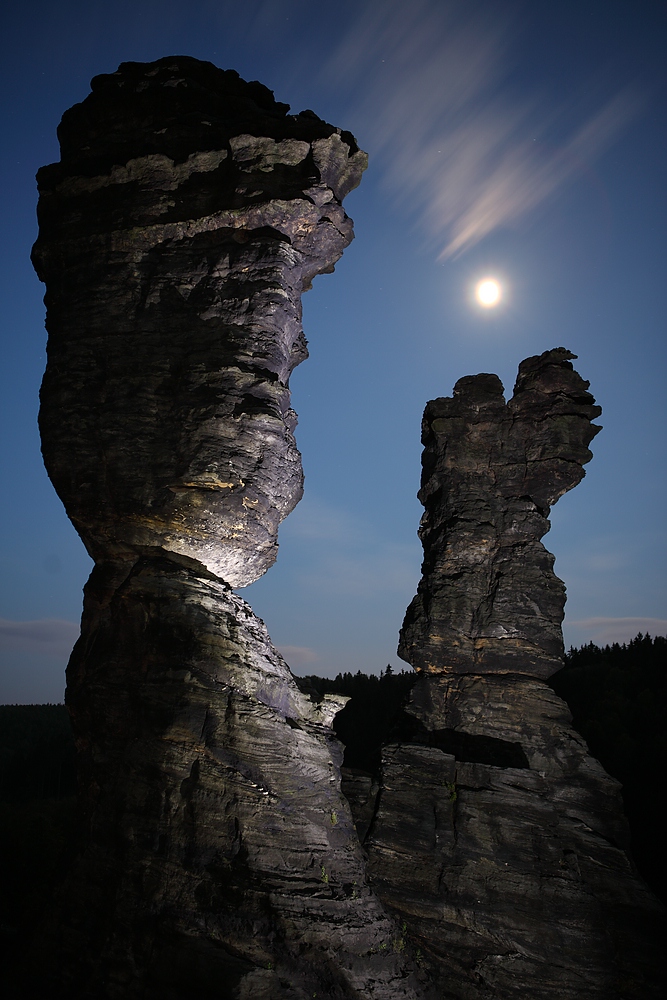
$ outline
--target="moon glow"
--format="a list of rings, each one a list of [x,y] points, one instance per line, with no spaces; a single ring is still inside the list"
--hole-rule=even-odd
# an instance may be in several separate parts
[[[494,278],[485,278],[478,282],[475,289],[475,296],[478,304],[484,308],[491,308],[499,304],[502,296],[502,292],[500,284]]]

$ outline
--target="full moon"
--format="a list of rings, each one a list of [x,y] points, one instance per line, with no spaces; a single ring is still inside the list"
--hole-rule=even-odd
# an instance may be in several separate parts
[[[484,308],[489,308],[497,306],[501,299],[501,288],[499,284],[495,279],[489,278],[485,278],[477,283],[475,290],[475,294],[478,304]]]

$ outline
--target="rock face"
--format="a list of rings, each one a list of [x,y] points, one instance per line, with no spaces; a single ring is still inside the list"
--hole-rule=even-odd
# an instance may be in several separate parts
[[[297,415],[290,409],[289,375],[308,354],[301,326],[301,294],[317,273],[330,271],[354,234],[340,201],[359,181],[367,161],[352,137],[307,112],[291,116],[266,88],[189,57],[123,65],[116,73],[93,79],[91,96],[65,113],[59,131],[63,159],[39,171],[39,237],[32,252],[36,269],[47,286],[49,361],[43,384],[40,421],[46,469],[95,562],[135,560],[137,554],[168,551],[194,559],[232,586],[245,586],[257,579],[275,560],[277,527],[302,496],[302,470],[293,435]]]
[[[367,160],[352,137],[307,112],[292,116],[265,87],[191,58],[175,57],[148,64],[129,64],[93,81],[93,94],[65,115],[60,130],[62,160],[40,171],[39,235],[34,263],[45,284],[49,341],[40,418],[45,466],[96,565],[85,591],[82,633],[69,663],[67,696],[79,753],[81,804],[80,852],[30,957],[36,995],[81,1000],[304,1000],[314,996],[345,1000],[485,1000],[532,996],[553,1000],[627,1000],[659,996],[652,936],[662,911],[637,879],[628,858],[617,789],[570,727],[566,707],[543,682],[559,665],[564,594],[542,542],[550,505],[580,480],[599,410],[562,348],[523,363],[513,399],[505,405],[499,380],[489,375],[459,381],[453,397],[428,404],[424,427],[424,578],[404,624],[400,651],[421,673],[392,744],[385,748],[381,786],[356,772],[345,781],[367,851],[365,860],[340,779],[341,748],[329,725],[342,700],[301,691],[258,619],[233,589],[256,580],[275,561],[278,525],[301,497],[302,476],[289,393],[289,373],[307,354],[299,298],[317,273],[329,271],[353,236],[341,199],[358,183]]]
[[[47,287],[48,365],[43,385],[40,424],[48,473],[96,564],[85,591],[82,633],[68,667],[67,696],[80,758],[81,849],[37,948],[44,996],[175,1000],[331,997],[414,998],[424,995],[395,942],[399,932],[366,882],[362,852],[340,784],[341,750],[329,725],[341,700],[314,701],[300,691],[261,623],[231,588],[255,581],[275,559],[277,526],[302,495],[302,475],[288,385],[290,371],[308,355],[301,328],[300,296],[315,274],[329,271],[353,236],[341,199],[358,182],[367,160],[352,138],[309,112],[291,116],[265,87],[191,58],[175,57],[148,64],[123,64],[116,73],[94,79],[92,95],[65,114],[60,130],[62,161],[41,170],[36,269]]]
[[[443,996],[466,1000],[505,1000],[534,997],[544,1000],[641,1000],[662,997],[664,910],[637,876],[627,852],[629,842],[617,782],[605,773],[573,728],[567,707],[543,681],[560,665],[564,588],[552,572],[553,558],[542,546],[550,505],[581,480],[599,409],[562,348],[522,362],[513,399],[505,405],[499,380],[492,374],[460,379],[453,396],[428,403],[423,424],[424,457],[421,499],[426,509],[420,533],[424,544],[423,579],[406,615],[399,652],[420,672],[409,703],[383,756],[381,781],[373,821],[365,840],[373,886],[404,928],[406,941]]]
[[[501,383],[495,374],[460,378],[454,389],[454,397],[429,401],[423,417],[423,476],[419,497],[426,509],[419,532],[424,546],[423,576],[416,596],[408,610],[401,634],[399,655],[419,669],[435,673],[504,672],[546,677],[562,666],[563,644],[561,631],[566,591],[552,570],[554,560],[539,540],[549,529],[549,508],[584,477],[583,465],[592,458],[588,445],[600,428],[590,422],[601,413],[582,378],[573,370],[570,351],[557,349],[521,363],[512,399],[506,404]]]

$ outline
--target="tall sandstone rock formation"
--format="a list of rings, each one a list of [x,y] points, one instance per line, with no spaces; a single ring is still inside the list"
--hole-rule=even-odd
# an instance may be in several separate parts
[[[627,854],[628,838],[617,782],[608,776],[573,729],[569,711],[544,681],[561,666],[564,588],[553,572],[553,558],[539,541],[549,528],[549,507],[581,480],[600,409],[571,363],[572,354],[560,348],[522,362],[512,399],[506,404],[501,383],[495,375],[468,376],[456,384],[453,397],[432,400],[424,411],[422,501],[425,507],[420,533],[424,546],[423,578],[403,624],[399,652],[420,674],[391,743],[384,748],[381,785],[366,845],[374,888],[402,923],[406,941],[445,997],[461,1000],[645,1000],[662,997],[664,910],[639,879]]]
[[[394,942],[399,932],[366,882],[362,853],[340,785],[341,749],[329,725],[340,704],[332,697],[318,703],[301,692],[260,622],[233,589],[253,582],[275,561],[277,526],[301,498],[302,474],[289,391],[289,374],[307,355],[299,298],[316,274],[331,271],[353,234],[341,200],[358,183],[367,160],[352,137],[307,111],[295,116],[264,87],[191,58],[174,57],[147,64],[125,63],[114,73],[93,79],[91,96],[65,114],[59,130],[62,159],[39,172],[39,235],[32,258],[47,291],[48,364],[42,388],[40,421],[46,470],[96,565],[85,590],[82,632],[68,667],[66,696],[78,745],[82,807],[80,851],[40,942],[38,967],[46,981],[39,995],[132,1000],[363,998],[412,1000],[425,995]]]
[[[40,170],[39,236],[33,258],[46,289],[49,341],[40,420],[46,469],[96,565],[85,592],[82,632],[68,667],[67,698],[80,757],[80,851],[31,956],[40,986],[23,983],[18,995],[90,1000],[453,1000],[557,1000],[635,1000],[658,997],[651,941],[661,912],[628,863],[617,786],[591,758],[545,680],[560,665],[563,591],[541,542],[550,506],[581,479],[598,410],[563,349],[523,362],[514,397],[507,405],[494,375],[460,380],[453,398],[428,404],[424,426],[424,579],[405,620],[400,649],[420,674],[393,743],[385,749],[382,784],[363,852],[340,783],[341,748],[329,725],[341,702],[330,695],[318,701],[300,690],[263,626],[233,589],[256,580],[276,559],[278,525],[301,498],[302,478],[288,376],[307,355],[299,298],[316,274],[331,271],[353,234],[341,200],[358,183],[367,160],[352,138],[308,111],[294,116],[265,87],[191,58],[172,57],[149,64],[127,64],[93,81],[92,94],[62,118],[60,162]]]

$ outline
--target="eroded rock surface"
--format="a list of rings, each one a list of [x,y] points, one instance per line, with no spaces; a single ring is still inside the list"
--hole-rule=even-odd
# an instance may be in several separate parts
[[[275,560],[277,527],[302,496],[302,469],[293,434],[297,418],[290,406],[289,375],[308,354],[301,324],[301,295],[316,274],[331,270],[354,234],[340,201],[359,181],[367,160],[352,138],[309,112],[291,116],[266,88],[189,57],[123,65],[116,73],[94,78],[90,97],[66,113],[59,128],[62,161],[39,170],[39,237],[32,252],[36,269],[47,286],[48,364],[43,384],[40,424],[47,471],[94,560],[133,560],[139,552],[168,551],[194,558],[232,586],[245,586],[257,579]]]
[[[549,529],[549,508],[584,477],[583,465],[593,457],[587,446],[600,428],[590,422],[601,413],[585,382],[571,366],[572,353],[560,348],[521,362],[513,397],[506,403],[499,377],[488,374],[464,377],[455,384],[454,395],[427,403],[421,432],[424,446],[422,483],[419,497],[426,509],[419,531],[424,547],[423,577],[403,624],[399,654],[415,667],[433,672],[517,672],[545,678],[560,668],[563,649],[561,629],[566,589],[553,572],[553,557],[539,541]]]
[[[65,114],[59,131],[63,159],[40,171],[39,235],[33,258],[47,289],[48,365],[43,384],[40,424],[48,473],[96,564],[85,593],[82,634],[69,663],[67,698],[79,751],[82,812],[80,856],[62,887],[32,966],[45,980],[39,995],[100,998],[263,1000],[320,997],[414,1000],[424,995],[395,941],[398,929],[366,882],[361,849],[340,784],[340,748],[329,725],[341,700],[314,701],[300,691],[259,620],[231,588],[255,581],[275,559],[277,526],[301,497],[302,475],[288,388],[290,372],[308,354],[301,327],[300,295],[316,274],[331,270],[353,233],[340,201],[358,181],[367,160],[352,138],[309,112],[291,116],[265,87],[191,58],[175,57],[148,64],[123,64],[116,73],[94,79],[92,95]]]
[[[541,545],[551,504],[581,480],[599,409],[562,348],[522,362],[513,399],[506,405],[498,377],[483,374],[458,381],[454,396],[429,402],[423,424],[424,457],[421,499],[426,509],[420,533],[424,544],[423,577],[402,629],[400,652],[420,673],[390,744],[384,747],[379,795],[365,843],[373,886],[404,927],[406,941],[443,996],[466,1000],[622,1000],[663,997],[664,973],[661,951],[665,925],[663,908],[638,877],[628,854],[629,840],[617,782],[608,776],[572,727],[568,709],[543,680],[560,666],[564,587],[552,572],[553,558]]]

